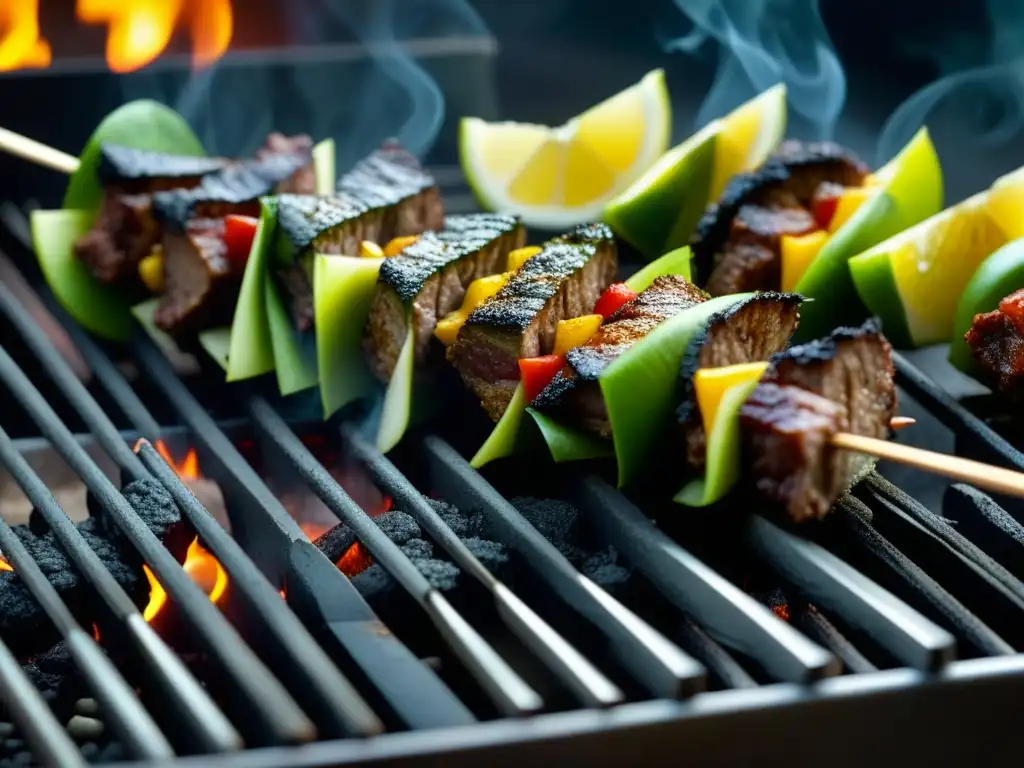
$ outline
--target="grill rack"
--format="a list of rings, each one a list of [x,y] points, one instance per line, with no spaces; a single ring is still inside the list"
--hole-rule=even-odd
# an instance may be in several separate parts
[[[457,506],[482,510],[563,601],[629,650],[643,649],[631,671],[656,699],[619,705],[575,690],[590,708],[523,719],[506,717],[468,727],[319,742],[296,752],[283,747],[247,751],[222,760],[224,765],[328,765],[402,761],[429,764],[450,755],[510,763],[532,758],[622,762],[639,747],[715,761],[791,753],[793,739],[802,743],[798,762],[837,761],[835,736],[854,722],[875,725],[900,721],[905,738],[881,751],[870,739],[852,740],[837,762],[931,758],[946,763],[959,754],[1009,755],[1013,702],[1024,685],[1024,658],[867,521],[883,507],[910,526],[902,539],[912,545],[924,535],[944,543],[992,589],[1020,590],[1016,575],[995,567],[944,521],[877,477],[842,501],[863,553],[902,589],[932,597],[961,641],[980,648],[982,658],[954,661],[952,634],[828,550],[755,515],[740,526],[741,541],[805,596],[851,625],[863,627],[904,667],[836,677],[840,664],[874,667],[832,622],[814,610],[817,643],[794,629],[653,525],[636,505],[595,477],[574,477],[570,494],[594,525],[682,614],[678,646],[578,573],[501,494],[440,438],[428,438],[421,447],[437,490]],[[251,602],[250,618],[270,626],[279,661],[290,674],[295,666],[345,681],[263,574],[297,573],[308,577],[302,593],[328,615],[318,616],[336,634],[365,641],[366,605],[333,564],[322,557],[148,339],[133,340],[132,355],[192,431],[207,471],[245,511],[243,518],[273,536],[235,534],[242,542],[287,541],[283,547],[243,548],[212,519],[153,450],[143,445],[137,457],[85,388],[29,324],[17,329],[127,478],[152,475],[172,493],[198,534]],[[364,514],[312,458],[270,404],[255,395],[249,401],[250,418],[265,442],[299,469],[329,507],[350,524]],[[898,381],[951,427],[995,451],[1004,463],[1021,467],[1019,455],[904,360],[897,359]],[[343,441],[377,481],[451,553],[458,539],[430,519],[429,505],[401,471],[345,427]],[[141,436],[158,438],[162,430],[109,358],[49,302],[102,386],[113,396]],[[10,682],[10,708],[37,752],[60,765],[78,765],[46,716],[39,717],[37,700],[0,651],[0,678]],[[185,615],[209,614],[213,635],[233,630],[172,560],[158,576]],[[994,501],[968,488],[954,487],[947,495],[987,522],[993,539],[1007,545],[1009,516]],[[322,736],[376,731],[373,713],[357,728],[335,708],[333,731],[325,701],[301,697],[291,685],[298,712],[315,715]],[[418,690],[404,675],[388,674],[370,659],[381,647],[374,643],[355,663],[377,674],[377,689]],[[744,651],[780,682],[758,686],[733,655]],[[770,708],[773,734],[758,744],[738,737]],[[0,285],[0,310],[16,326],[18,306]],[[968,731],[972,737],[932,738],[943,722]],[[372,541],[362,540],[380,561],[404,568],[405,554],[379,556]],[[702,693],[706,670],[731,690]],[[289,602],[309,625],[309,611],[289,585]],[[58,450],[73,454],[67,435],[51,432]],[[0,367],[3,381],[18,383],[13,361]],[[143,556],[166,561],[170,555],[146,551]],[[89,463],[79,462],[82,475],[93,473]],[[439,612],[457,625],[458,613]],[[917,710],[909,721],[903,708]],[[278,738],[283,745],[303,739]]]

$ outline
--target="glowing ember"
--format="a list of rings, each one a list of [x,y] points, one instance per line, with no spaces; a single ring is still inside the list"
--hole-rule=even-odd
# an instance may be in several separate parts
[[[300,528],[309,540],[314,541],[333,527],[323,523],[310,521],[306,521],[299,524]]]
[[[336,563],[337,568],[350,578],[355,576],[367,569],[374,563],[372,557],[359,542],[352,544],[340,559]]]
[[[4,558],[0,557],[0,571],[14,571],[13,567]]]
[[[195,67],[206,67],[218,60],[226,51],[231,39],[233,27],[233,14],[230,0],[77,0],[76,17],[85,24],[108,25],[106,57],[109,68],[118,73],[131,72],[149,64],[159,57],[168,46],[179,22],[184,19],[188,21],[193,43],[192,61]]]
[[[223,595],[228,585],[228,576],[218,560],[202,547],[197,537],[188,548],[183,568],[196,584],[205,591],[212,603],[217,603]],[[148,566],[144,564],[143,568],[150,585],[150,599],[143,614],[145,620],[150,623],[160,612],[166,603],[167,595],[164,589]]]
[[[183,459],[179,462],[174,459],[163,440],[158,440],[152,443],[159,454],[177,474],[183,480],[199,480],[202,476],[199,469],[198,456],[194,448],[190,448]]]
[[[0,71],[9,71],[26,68],[44,68],[50,65],[52,58],[50,46],[46,40],[40,36],[39,23],[38,0],[8,0],[0,3]]]
[[[774,614],[784,621],[789,621],[789,611],[788,604],[783,603],[772,604],[771,609]]]

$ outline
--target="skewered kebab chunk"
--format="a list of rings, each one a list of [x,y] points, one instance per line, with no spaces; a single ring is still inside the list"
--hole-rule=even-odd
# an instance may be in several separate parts
[[[712,296],[759,290],[767,291],[783,289],[783,236],[804,236],[829,227],[837,212],[836,207],[843,188],[863,186],[868,176],[868,167],[846,150],[830,142],[806,144],[788,140],[759,170],[733,177],[718,203],[711,204],[699,223],[691,243],[699,278]]]
[[[94,228],[81,237],[74,247],[75,254],[90,270],[97,279],[107,283],[126,283],[137,280],[136,271],[139,261],[151,252],[154,245],[159,242],[160,228],[152,213],[152,193],[174,189],[191,189],[198,185],[203,177],[221,170],[227,161],[217,158],[177,156],[104,144],[102,149],[98,175],[105,188],[105,193]]]
[[[617,253],[612,232],[601,223],[579,226],[566,235],[548,242],[538,254],[527,260],[499,291],[471,312],[448,351],[448,358],[460,373],[466,386],[478,397],[492,420],[499,421],[520,382],[519,360],[549,354],[553,349],[559,321],[588,314],[606,287],[614,280],[617,269]]]
[[[838,497],[874,466],[875,458],[835,447],[831,440],[840,432],[881,439],[888,437],[897,402],[891,348],[874,321],[869,321],[858,328],[839,328],[827,338],[792,348],[775,356],[760,383],[739,411],[745,463],[749,466],[759,492],[782,505],[795,522],[824,517]]]
[[[311,281],[311,256],[313,252],[359,256],[361,243],[365,241],[382,245],[398,237],[417,235],[429,230],[440,230],[444,225],[444,211],[440,191],[433,177],[423,169],[416,158],[393,140],[389,140],[342,177],[330,202],[312,203],[308,200],[291,200],[279,208],[279,219],[284,233],[292,239],[297,256],[290,265],[279,272],[279,279],[290,297],[296,327],[303,332],[313,325],[313,297]]]
[[[479,278],[506,271],[509,253],[524,246],[525,232],[517,217],[493,214],[446,217],[444,231],[426,233],[415,242],[382,264],[364,332],[363,346],[375,375],[385,383],[389,381],[408,333],[409,311],[414,328],[415,360],[418,365],[425,361],[438,319],[459,308],[471,283]]]
[[[173,335],[193,332],[231,321],[245,265],[244,258],[230,258],[224,239],[225,230],[224,217],[230,215],[259,216],[259,197],[309,181],[305,169],[312,161],[310,141],[300,143],[300,151],[290,154],[263,153],[260,157],[229,166],[218,173],[206,177],[193,189],[157,193],[153,198],[154,211],[163,228],[163,259],[165,286],[154,320],[159,328]]]
[[[1024,393],[1024,288],[1011,294],[1002,300],[996,310],[975,315],[971,329],[963,336],[974,358],[982,369],[984,376],[1002,393],[1017,397]]]

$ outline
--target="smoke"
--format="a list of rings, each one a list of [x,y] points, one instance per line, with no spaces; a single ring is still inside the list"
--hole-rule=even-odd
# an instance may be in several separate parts
[[[184,84],[170,72],[139,72],[123,78],[126,99],[157,98],[175,107],[192,125],[210,153],[236,155],[253,151],[271,130],[309,133],[316,139],[335,138],[339,171],[351,166],[385,139],[394,135],[414,154],[424,156],[433,145],[445,119],[445,99],[440,87],[423,66],[423,60],[436,57],[493,53],[493,41],[483,21],[466,0],[289,0],[285,17],[281,21],[285,49],[259,53],[236,48],[214,66],[193,74]],[[236,27],[245,25],[245,14],[236,15]]]
[[[982,146],[990,148],[1004,145],[1017,135],[1024,125],[1024,5],[1017,0],[988,0],[983,5],[988,29],[988,45],[977,43],[977,36],[970,36],[955,25],[939,34],[930,34],[928,44],[910,44],[906,46],[906,55],[930,61],[939,73],[938,79],[916,92],[899,106],[884,124],[878,144],[879,161],[888,160],[911,138],[918,128],[940,113],[954,116],[968,135]]]
[[[724,115],[747,99],[780,82],[786,83],[790,109],[807,120],[818,138],[831,138],[846,98],[846,78],[821,17],[818,0],[673,0],[695,26],[689,35],[665,42],[666,50],[695,54],[707,41],[718,44],[718,67],[713,86],[701,107],[697,119],[698,127]]]

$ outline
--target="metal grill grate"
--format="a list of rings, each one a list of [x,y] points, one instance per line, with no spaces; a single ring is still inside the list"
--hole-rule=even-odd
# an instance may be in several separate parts
[[[272,402],[240,386],[248,417],[240,428],[255,437],[264,461],[289,466],[395,580],[409,610],[421,613],[445,653],[465,671],[468,684],[437,675],[412,649],[421,639],[392,633],[347,577],[315,547],[251,463],[155,346],[140,333],[131,343],[131,358],[189,431],[206,473],[218,482],[235,514],[229,535],[147,442],[137,451],[8,290],[0,283],[0,315],[127,482],[159,483],[230,577],[231,615],[211,603],[147,526],[12,357],[0,349],[0,379],[158,577],[207,662],[201,676],[181,661],[109,575],[21,454],[19,442],[0,431],[0,461],[28,495],[109,613],[100,644],[80,625],[6,524],[0,524],[0,546],[58,630],[129,755],[145,762],[194,753],[180,764],[252,766],[547,761],[622,763],[640,751],[656,764],[684,754],[698,762],[781,757],[797,764],[924,761],[985,760],[1013,742],[1013,706],[1024,689],[1021,560],[1024,527],[996,501],[966,486],[951,487],[942,518],[875,474],[843,498],[827,523],[794,533],[759,515],[689,526],[665,516],[654,501],[627,498],[598,477],[571,470],[557,478],[558,495],[575,505],[589,534],[602,546],[613,546],[633,570],[629,590],[615,595],[581,572],[510,498],[545,482],[480,475],[440,436],[418,439],[395,465],[343,423],[337,436],[347,455],[446,552],[476,589],[468,599],[452,600],[432,585],[321,464]],[[11,715],[41,763],[79,766],[83,760],[7,648],[0,645],[0,674]],[[1010,466],[1024,467],[1019,454],[903,359],[896,360],[900,384],[952,429]],[[54,309],[102,389],[139,436],[155,442],[165,431],[110,357]],[[530,577],[529,587],[506,583],[486,567],[428,501],[427,492],[482,518]],[[782,595],[788,622],[743,581],[749,571]],[[119,669],[102,650],[115,642],[130,649],[134,663]],[[883,744],[869,730],[884,727],[898,733]]]

